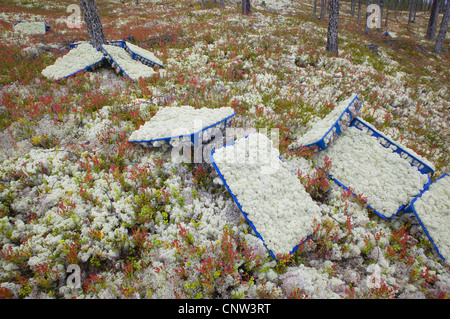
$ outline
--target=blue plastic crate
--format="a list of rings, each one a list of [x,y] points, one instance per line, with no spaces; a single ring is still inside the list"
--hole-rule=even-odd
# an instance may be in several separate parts
[[[356,117],[357,113],[361,107],[361,103],[357,94],[338,118],[330,128],[320,139],[315,142],[306,145],[300,146],[306,148],[310,148],[316,151],[325,150],[345,129]],[[353,105],[356,111],[352,113],[350,109]],[[344,122],[344,116],[349,116],[348,121]],[[299,149],[299,147],[292,149]],[[347,125],[344,124],[347,123]]]
[[[106,59],[106,57],[104,57],[97,62],[96,62],[86,67],[75,72],[60,79],[57,79],[57,81],[59,81],[63,79],[68,78],[77,74],[84,71],[91,71],[93,70],[102,64]],[[82,43],[85,43],[83,42],[77,42],[79,43],[74,43],[70,45],[70,49],[74,49],[75,48]]]
[[[55,81],[59,81],[63,79],[68,78],[77,74],[84,71],[91,71],[95,69],[96,68],[101,65],[106,58],[104,56],[102,59],[97,62],[90,65],[71,74],[64,77]]]
[[[126,42],[124,45],[127,52],[131,55],[132,59],[136,60],[142,63],[151,67],[158,66],[162,68],[164,68],[164,66],[163,65],[148,59],[136,53],[128,46],[127,47]]]
[[[107,44],[116,46],[124,48],[125,46],[125,42],[121,40],[116,40],[118,41],[107,41]],[[84,42],[79,42],[73,43],[69,45],[70,49],[72,49],[83,43],[89,42],[87,41],[82,41]]]
[[[151,145],[155,142],[164,142],[171,146],[170,142],[172,138],[173,139],[177,139],[187,137],[189,137],[191,141],[194,146],[198,146],[200,139],[200,134],[208,129],[218,125],[224,122],[224,128],[229,127],[231,124],[231,118],[235,116],[236,114],[237,113],[233,113],[233,114],[223,119],[192,134],[182,135],[170,137],[155,139],[151,140],[131,141],[128,142],[131,143],[147,143]]]
[[[410,162],[411,166],[415,167],[423,174],[427,174],[431,178],[434,173],[434,169],[426,164],[416,156],[407,151],[403,149],[391,140],[363,121],[359,118],[355,118],[352,122],[350,126],[353,126],[361,130],[365,128],[369,129],[372,133],[371,135],[376,137],[382,146],[386,148],[391,148],[392,151],[399,154],[401,157]]]
[[[354,118],[350,125],[357,128],[361,130],[366,129],[370,132],[372,136],[376,137],[381,145],[386,148],[390,148],[394,152],[399,154],[403,158],[409,162],[411,166],[416,168],[423,174],[428,176],[428,181],[421,192],[429,186],[431,182],[431,178],[435,171],[425,163],[409,152],[403,149],[385,136],[369,125],[358,118]],[[406,208],[409,205],[402,205],[392,216],[388,217],[378,212],[369,205],[366,205],[375,213],[382,218],[386,219],[390,219]],[[332,174],[327,174],[330,178],[347,191],[349,191],[349,188],[331,175]],[[353,195],[357,195],[353,193]]]
[[[247,213],[243,210],[241,205],[238,200],[229,187],[225,179],[217,165],[214,160],[214,154],[216,150],[215,148],[210,155],[210,160],[226,188],[236,204],[243,215],[255,233],[257,237],[261,240],[269,253],[273,259],[278,260],[276,256],[267,246],[264,241],[264,239],[260,233],[258,232],[256,228],[252,222],[248,217]],[[312,235],[309,235],[301,242],[292,249],[290,253],[291,254],[295,253],[301,245],[307,241]],[[217,149],[221,149],[223,147],[227,147],[231,146],[235,144],[233,141],[232,143],[225,145]],[[248,135],[242,138],[248,138]],[[281,159],[280,157],[280,161],[282,161]]]
[[[45,32],[48,32],[51,28],[50,26],[46,24],[47,23],[43,21],[43,22],[45,26]],[[15,26],[20,23],[24,22],[28,22],[26,21],[23,20],[19,21],[12,26]]]
[[[445,262],[447,261],[446,260],[444,256],[440,253],[439,249],[423,223],[420,217],[415,209],[414,205],[417,199],[418,199],[427,191],[428,191],[431,184],[429,184],[423,191],[412,200],[409,206],[405,209],[404,213],[407,214],[414,214],[415,219],[417,219],[417,220],[427,236],[430,241],[433,245],[435,249],[438,254],[443,260]],[[436,182],[441,179],[446,178],[450,178],[450,174],[444,174],[435,181]]]
[[[113,64],[113,63],[119,68],[121,73],[127,77],[133,82],[135,82],[122,68],[107,51],[104,47],[103,45],[101,46],[103,51],[106,55],[106,59],[110,60],[111,64]],[[124,48],[120,42],[122,41],[111,41],[107,44],[117,46],[123,48]]]
[[[117,46],[122,48],[126,48],[125,41],[121,40],[117,40],[113,41],[107,41],[108,46],[109,45],[112,45]]]

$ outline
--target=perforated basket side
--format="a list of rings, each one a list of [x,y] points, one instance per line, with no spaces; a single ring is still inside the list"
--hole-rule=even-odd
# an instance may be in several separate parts
[[[279,260],[276,256],[267,246],[262,235],[259,233],[253,223],[248,217],[247,213],[243,209],[237,198],[228,185],[225,178],[222,174],[215,161],[214,160],[214,154],[216,149],[213,149],[210,155],[210,160],[226,188],[246,220],[253,230],[258,238],[261,240],[269,253],[274,260]],[[294,254],[302,244],[306,242],[312,235],[309,235],[291,250],[289,254]],[[235,142],[232,142],[217,149],[218,150],[224,147],[229,147],[235,144]],[[248,135],[242,138],[248,138]],[[280,160],[281,162],[281,157]]]
[[[189,137],[191,142],[195,147],[199,146],[200,141],[205,142],[209,140],[203,139],[203,134],[201,137],[201,134],[207,130],[216,126],[224,122],[224,129],[232,124],[231,123],[231,118],[235,116],[236,114],[237,113],[233,113],[233,114],[213,124],[203,128],[198,131],[191,134],[181,135],[162,138],[146,140],[134,141],[129,141],[129,143],[148,143],[152,146],[154,142],[159,142],[161,141],[166,143],[170,146],[172,146],[169,142],[173,139],[179,139],[187,137]]]
[[[127,52],[129,52],[133,59],[138,61],[142,63],[151,67],[158,66],[162,68],[164,68],[164,66],[163,65],[144,57],[135,52],[128,46],[124,42],[125,49],[126,47]]]
[[[362,131],[366,129],[366,133],[377,138],[378,141],[383,147],[391,149],[393,152],[398,153],[401,157],[409,162],[411,166],[419,170],[420,174],[421,173],[428,176],[428,182],[424,186],[422,190],[420,190],[419,195],[426,189],[428,188],[431,182],[431,177],[434,173],[434,170],[422,161],[408,152],[403,149],[398,145],[389,139],[372,127],[360,119],[356,117],[351,121],[350,127],[354,126],[355,127]],[[390,219],[392,218],[409,206],[409,204],[406,204],[399,207],[399,208],[395,213],[390,216],[386,216],[382,214],[369,205],[366,206],[380,217],[384,219]],[[342,183],[337,179],[330,174],[328,175],[331,179],[347,191],[349,191],[349,187],[348,187]],[[355,196],[358,194],[351,193]]]
[[[420,194],[415,197],[404,211],[405,214],[413,214],[415,219],[417,220],[421,227],[424,232],[434,247],[437,253],[444,262],[447,262],[445,258],[440,252],[440,251],[432,237],[428,231],[425,225],[422,221],[414,206],[415,202],[425,193],[429,191],[430,183]],[[445,174],[440,177],[433,183],[435,183],[441,179],[446,178],[450,178],[450,174]]]
[[[315,142],[305,145],[300,147],[309,148],[318,151],[327,149],[331,144],[350,124],[354,118],[356,118],[358,112],[361,107],[361,104],[359,100],[358,95],[355,96],[346,108],[341,114],[338,118],[322,137]]]

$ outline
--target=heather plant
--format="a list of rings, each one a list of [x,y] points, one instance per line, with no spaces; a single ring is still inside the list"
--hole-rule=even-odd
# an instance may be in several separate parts
[[[98,2],[108,41],[133,36],[139,46],[154,52],[166,65],[152,78],[131,82],[106,70],[87,72],[56,82],[44,78],[40,72],[66,51],[57,49],[33,50],[51,44],[63,45],[87,39],[84,29],[71,29],[60,21],[67,1],[42,7],[39,1],[28,7],[7,0],[0,5],[5,19],[0,22],[1,44],[0,79],[3,89],[0,93],[0,126],[12,149],[8,149],[9,161],[4,163],[0,174],[0,268],[1,275],[0,298],[48,297],[52,298],[99,297],[137,298],[167,296],[183,298],[249,297],[256,298],[315,298],[331,294],[295,287],[287,293],[279,289],[280,276],[301,266],[326,276],[328,286],[342,279],[339,290],[344,298],[393,298],[414,289],[430,298],[446,297],[445,282],[447,278],[436,258],[431,244],[407,228],[390,231],[391,221],[382,221],[368,210],[363,195],[344,190],[332,203],[329,194],[338,186],[328,180],[326,164],[311,167],[298,178],[321,205],[324,215],[315,225],[313,235],[293,255],[282,256],[274,263],[264,247],[254,250],[256,238],[227,193],[212,181],[211,166],[177,166],[160,150],[126,142],[130,133],[151,118],[160,107],[186,105],[214,108],[229,105],[236,111],[233,127],[279,129],[280,153],[289,160],[301,157],[313,164],[312,150],[289,150],[290,143],[310,122],[329,113],[337,101],[357,92],[364,107],[360,115],[382,131],[390,134],[433,162],[438,176],[448,165],[446,119],[447,102],[444,90],[448,73],[448,59],[431,56],[425,43],[416,43],[418,37],[409,32],[398,32],[399,38],[391,41],[375,33],[367,34],[347,16],[340,16],[340,56],[336,57],[324,53],[326,25],[298,7],[285,14],[259,11],[252,17],[242,17],[231,7],[216,12],[211,1],[201,12],[183,2],[171,7],[154,3],[136,7],[106,2]],[[53,30],[44,36],[25,38],[13,37],[11,12],[40,15],[48,21]],[[80,264],[83,282],[81,290],[69,292],[58,265]],[[362,283],[368,266],[385,261],[390,265],[382,274],[388,279],[369,289]],[[380,56],[375,56],[365,47],[366,42],[378,44]],[[42,118],[51,118],[51,130],[40,127]],[[145,107],[138,101],[130,106],[134,98],[145,99]],[[334,260],[322,268],[322,259]],[[25,157],[24,165],[12,165]],[[400,19],[392,28],[401,29]],[[27,154],[29,148],[41,152]],[[55,158],[44,161],[45,154]],[[310,285],[319,285],[316,277]],[[208,200],[210,207],[200,206]]]
[[[298,169],[298,176],[300,180],[305,187],[306,191],[310,194],[313,199],[317,201],[324,202],[326,201],[328,194],[328,190],[330,185],[329,180],[328,173],[331,168],[332,160],[326,156],[323,160],[324,164],[325,165],[321,166],[315,167],[315,171],[311,175],[309,174],[304,175],[302,171]]]

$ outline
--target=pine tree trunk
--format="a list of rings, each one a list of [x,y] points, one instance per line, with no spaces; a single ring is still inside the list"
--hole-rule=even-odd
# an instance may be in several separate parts
[[[247,15],[251,15],[251,11],[250,0],[242,0],[242,14]]]
[[[436,38],[436,34],[438,19],[439,10],[440,4],[440,0],[434,0],[431,9],[430,17],[426,35],[425,38],[431,40],[435,40]]]
[[[357,24],[360,25],[361,21],[361,0],[358,0],[358,15]]]
[[[324,21],[322,20],[324,20],[325,12],[325,0],[321,0],[321,5],[320,20]]]
[[[383,15],[383,12],[385,4],[385,0],[380,0],[380,5],[379,3],[380,9],[380,15],[379,20],[380,18],[379,24],[379,28],[377,27],[378,32],[381,32],[381,28]]]
[[[339,4],[340,6],[339,0],[331,0],[329,1],[330,5],[330,10],[328,26],[327,43],[326,47],[326,51],[338,53],[338,30],[339,8]]]
[[[367,24],[367,21],[371,13],[370,14],[368,10],[366,13],[365,28],[365,32],[367,33],[369,32],[369,28]],[[371,3],[371,0],[367,0],[367,6],[368,8]]]
[[[358,17],[357,21],[358,25],[360,25],[361,19],[361,0],[358,0]]]
[[[107,42],[98,12],[97,6],[95,0],[79,0],[80,7],[81,9],[88,33],[89,41],[95,48],[100,49],[102,44],[106,44]]]
[[[414,0],[414,11],[413,18],[412,22],[415,22],[416,20],[416,15],[418,4],[418,0]]]
[[[450,12],[450,1],[448,0],[447,1],[445,9],[444,16],[443,16],[439,32],[436,41],[435,45],[434,52],[439,53],[441,53],[443,45],[446,35],[448,27],[449,18]]]
[[[441,3],[439,13],[444,13],[445,7],[445,0],[442,0]]]
[[[386,7],[386,12],[385,23],[385,27],[387,27],[388,23],[389,10],[389,6],[387,4]]]
[[[400,0],[397,0],[397,4],[395,12],[395,19],[397,19],[398,10],[399,8]]]
[[[413,11],[415,0],[411,0],[410,7],[410,9],[408,21],[408,27],[412,21]]]

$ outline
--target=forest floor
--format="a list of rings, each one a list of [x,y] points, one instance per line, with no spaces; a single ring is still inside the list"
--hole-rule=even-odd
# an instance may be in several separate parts
[[[367,34],[350,14],[349,2],[342,3],[339,19],[339,56],[326,52],[327,24],[312,16],[312,1],[283,1],[284,6],[253,9],[253,16],[241,16],[239,8],[226,1],[226,9],[209,0],[201,11],[199,1],[124,1],[97,1],[107,40],[118,40],[133,36],[136,44],[154,53],[165,65],[153,77],[132,82],[107,67],[56,82],[43,77],[40,71],[68,52],[70,43],[88,39],[85,27],[69,28],[67,7],[74,1],[6,0],[0,4],[0,146],[0,298],[402,298],[448,298],[450,294],[450,271],[420,226],[406,214],[401,213],[391,219],[380,218],[366,207],[361,197],[354,198],[324,176],[316,175],[315,159],[290,152],[288,146],[315,120],[325,117],[339,102],[357,93],[362,105],[360,116],[378,130],[431,162],[436,169],[432,181],[449,172],[449,89],[450,57],[448,36],[442,54],[433,53],[434,42],[424,39],[429,13],[417,13],[416,22],[407,27],[408,12],[390,13],[386,30],[394,32],[395,38],[387,37],[373,29]],[[281,156],[293,169],[329,185],[316,202],[322,213],[314,222],[311,237],[292,255],[273,259],[241,213],[210,163],[174,163],[167,152],[128,143],[128,137],[163,107],[183,105],[213,108],[228,106],[235,110],[232,128],[277,129]],[[51,28],[45,35],[24,35],[14,32],[13,25],[21,20],[46,22]],[[80,268],[81,288],[71,289],[68,278],[70,264]],[[367,44],[378,44],[378,56],[368,49]],[[318,184],[304,185],[312,192]]]

